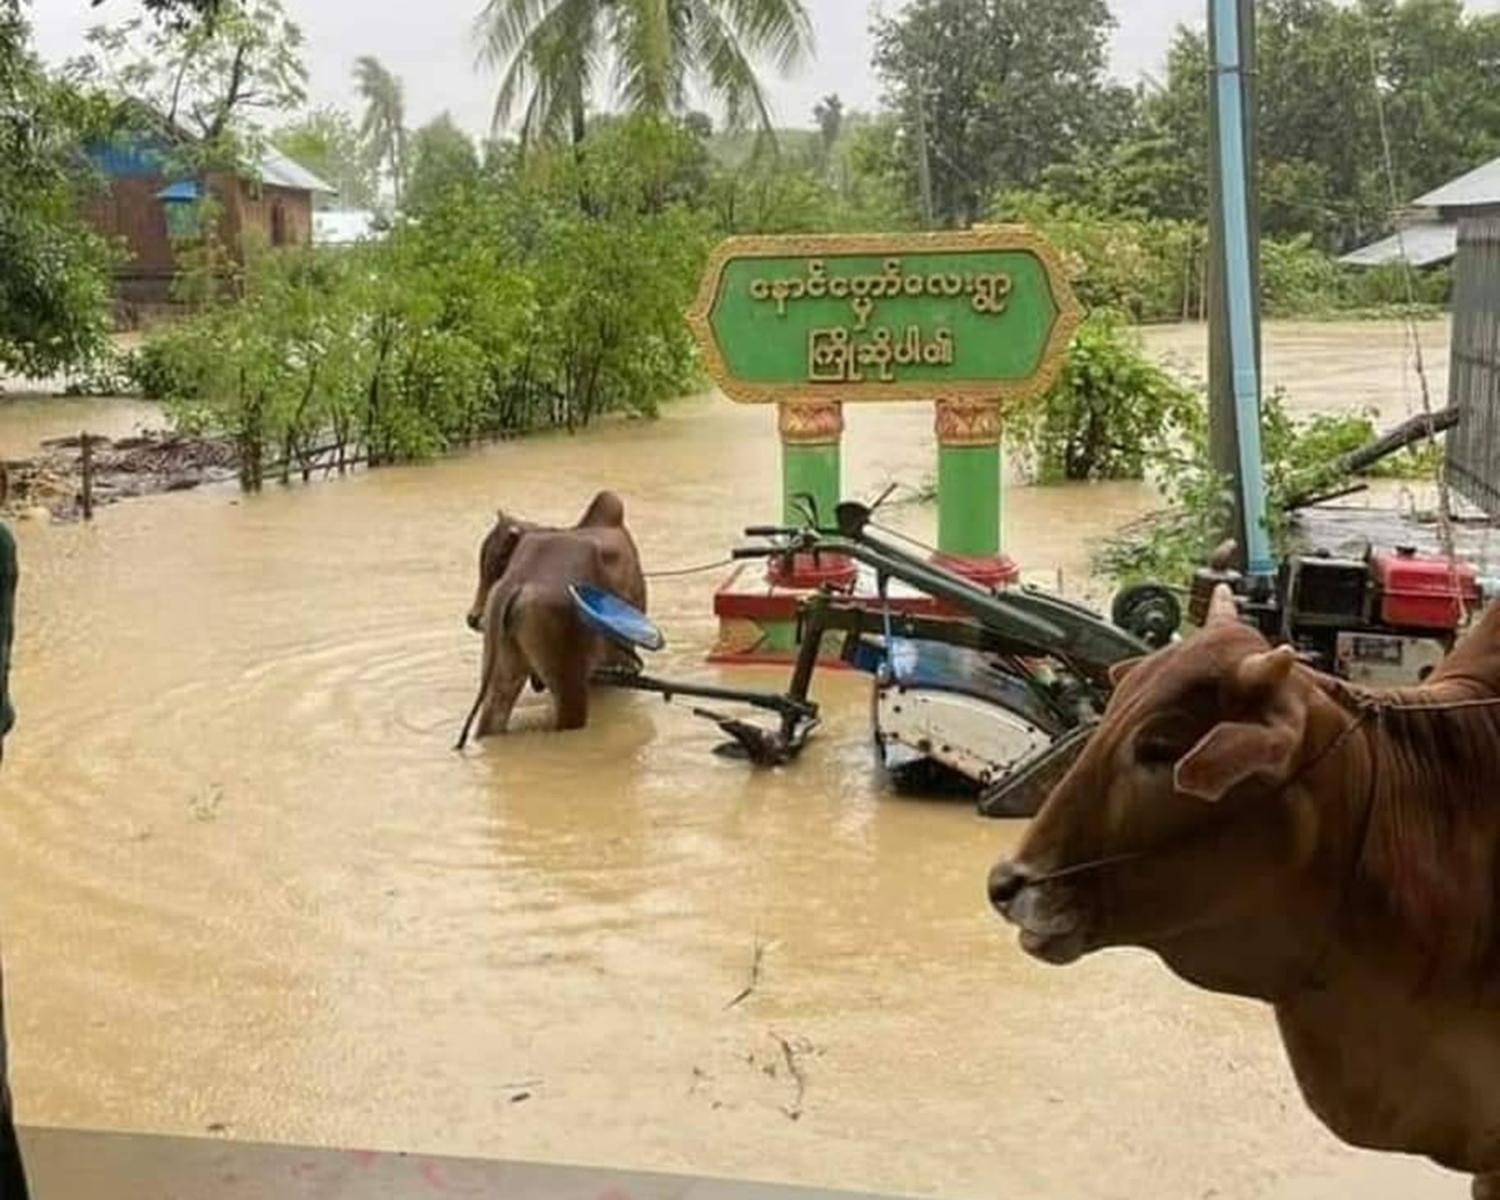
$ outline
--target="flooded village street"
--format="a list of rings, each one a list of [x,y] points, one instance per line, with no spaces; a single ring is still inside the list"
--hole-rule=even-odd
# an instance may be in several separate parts
[[[1063,973],[1026,960],[985,903],[984,873],[1021,826],[980,820],[969,803],[902,799],[885,792],[868,746],[868,680],[828,673],[818,683],[828,722],[801,763],[771,774],[713,756],[714,730],[646,697],[608,697],[585,734],[521,733],[458,756],[449,748],[478,677],[479,640],[464,627],[478,545],[498,504],[536,520],[570,521],[598,487],[620,492],[648,572],[712,561],[777,506],[775,414],[708,396],[668,405],[660,419],[511,442],[432,463],[245,497],[228,487],[119,503],[88,525],[20,522],[21,600],[13,685],[20,721],[7,749],[0,859],[13,1082],[22,1123],[627,1166],[942,1197],[1440,1200],[1466,1185],[1423,1165],[1344,1149],[1301,1104],[1268,1010],[1187,988],[1145,953],[1107,952]],[[1289,384],[1296,412],[1379,405],[1385,423],[1418,404],[1396,323],[1268,329],[1269,382]],[[1154,505],[1149,486],[1011,489],[1006,546],[1027,568],[1083,584],[1090,541]],[[850,413],[844,490],[869,497],[892,479],[916,486],[935,464],[930,407],[909,405]],[[652,583],[651,610],[669,638],[661,674],[769,680],[765,672],[716,672],[702,664],[713,635],[713,573]],[[44,437],[108,419],[108,405],[6,400],[0,407],[0,445],[18,455]],[[1150,346],[1191,366],[1201,359],[1201,328],[1150,332]],[[1441,405],[1445,330],[1422,329]],[[935,510],[912,505],[891,519],[930,538]]]

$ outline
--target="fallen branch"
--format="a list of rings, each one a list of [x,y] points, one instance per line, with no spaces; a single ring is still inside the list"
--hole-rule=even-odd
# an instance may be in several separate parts
[[[759,982],[763,960],[766,949],[757,936],[754,943],[753,956],[748,983],[725,1007],[725,1011],[732,1010],[753,994]]]
[[[803,1102],[806,1090],[806,1078],[798,1062],[798,1055],[807,1051],[792,1047],[792,1043],[773,1030],[770,1035],[780,1046],[788,1071],[792,1077],[796,1087],[796,1091],[792,1104],[781,1109],[793,1121],[799,1120],[803,1110]]]
[[[1399,424],[1387,433],[1359,448],[1341,456],[1318,474],[1320,482],[1289,497],[1282,506],[1288,511],[1310,506],[1316,498],[1316,491],[1327,486],[1329,480],[1343,479],[1356,475],[1388,457],[1420,441],[1431,439],[1454,428],[1460,423],[1462,414],[1458,408],[1450,407],[1431,414],[1420,413]]]
[[[1345,486],[1332,491],[1311,495],[1305,498],[1297,497],[1295,504],[1289,503],[1286,507],[1290,510],[1294,508],[1309,508],[1329,503],[1369,491],[1369,486],[1365,483],[1357,483]]]

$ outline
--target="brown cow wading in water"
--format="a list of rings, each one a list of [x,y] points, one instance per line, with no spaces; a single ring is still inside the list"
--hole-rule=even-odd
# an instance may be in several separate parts
[[[998,862],[988,880],[991,902],[1019,931],[1023,950],[1059,966],[1111,945],[1147,947],[1189,983],[1271,1003],[1299,1085],[1310,1108],[1340,1138],[1362,1148],[1418,1154],[1475,1177],[1475,1200],[1500,1200],[1500,705],[1500,606],[1491,607],[1423,687],[1380,693],[1362,691],[1299,665],[1291,648],[1275,648],[1236,619],[1231,594],[1221,588],[1204,631],[1155,655],[1116,667],[1116,691],[1085,752],[1048,799],[1011,861]]]
[[[590,676],[618,654],[581,622],[568,589],[583,582],[614,592],[644,613],[648,599],[637,548],[624,523],[624,506],[618,496],[608,491],[598,493],[577,525],[569,529],[552,528],[517,519],[501,511],[480,552],[478,589],[466,621],[485,637],[479,694],[458,743],[461,749],[476,718],[479,738],[504,731],[527,679],[553,697],[556,729],[575,730],[587,725]]]

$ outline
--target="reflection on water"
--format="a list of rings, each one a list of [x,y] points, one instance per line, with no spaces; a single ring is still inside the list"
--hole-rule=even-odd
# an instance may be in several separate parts
[[[137,501],[106,510],[92,526],[19,528],[24,577],[16,685],[21,721],[1,778],[0,890],[19,1112],[26,1122],[197,1134],[221,1126],[235,1137],[593,1162],[943,1195],[1058,1197],[1335,1197],[1370,1179],[1370,1161],[1337,1148],[1298,1103],[1266,1013],[1191,991],[1137,954],[1111,954],[1061,973],[1026,962],[985,909],[984,871],[1018,830],[980,821],[968,806],[885,795],[868,751],[866,683],[833,673],[818,682],[829,721],[795,769],[757,773],[711,755],[715,731],[647,697],[609,697],[586,734],[522,733],[459,757],[448,748],[477,681],[479,641],[463,627],[476,546],[497,504],[543,520],[570,520],[599,486],[620,490],[650,569],[711,560],[776,507],[773,415],[703,399],[675,406],[662,421],[511,444],[460,459],[248,499],[226,490]],[[1086,540],[1150,505],[1148,492],[1129,486],[1011,494],[1007,536],[1022,563],[1082,579]],[[869,496],[893,476],[917,484],[935,463],[928,410],[905,408],[851,413],[846,491]],[[713,576],[654,583],[652,609],[671,639],[661,671],[774,683],[772,673],[708,671]],[[800,1120],[788,1118],[795,1091],[778,1038],[787,1040],[807,1084]],[[1382,1163],[1379,1175],[1418,1197],[1422,1169]],[[889,519],[930,538],[933,512],[909,507]],[[762,965],[752,996],[730,1008],[760,946]]]

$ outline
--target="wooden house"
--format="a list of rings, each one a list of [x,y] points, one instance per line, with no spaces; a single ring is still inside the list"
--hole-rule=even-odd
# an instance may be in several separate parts
[[[183,242],[199,232],[198,223],[208,211],[218,220],[218,241],[240,263],[250,245],[305,246],[312,245],[314,196],[335,193],[335,189],[274,148],[266,147],[251,170],[240,172],[191,172],[180,167],[185,134],[149,130],[126,133],[87,147],[87,155],[103,178],[103,186],[85,202],[86,215],[95,229],[120,244],[123,254],[115,269],[114,287],[117,310],[128,324],[153,309],[170,306],[173,285],[180,272]],[[200,203],[207,195],[216,202],[210,207]]]

